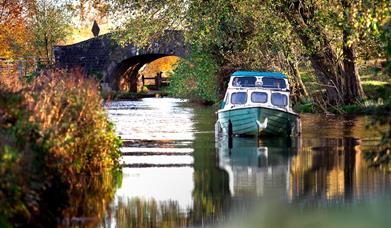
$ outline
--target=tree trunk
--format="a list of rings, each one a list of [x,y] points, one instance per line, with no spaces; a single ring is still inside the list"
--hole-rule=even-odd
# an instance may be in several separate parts
[[[354,44],[353,44],[349,46],[345,41],[345,31],[344,33],[344,45],[343,50],[344,58],[343,63],[344,61],[344,74],[345,84],[344,103],[354,103],[358,101],[358,100],[362,100],[365,96],[365,94],[361,85],[361,83],[356,63],[356,53]]]
[[[298,86],[297,90],[299,94],[298,95],[307,97],[308,95],[307,91],[304,84],[301,79],[299,70],[298,63],[296,57],[292,58],[287,58],[287,61],[288,63],[295,81],[298,85]]]
[[[354,103],[358,100],[362,100],[365,96],[364,92],[362,88],[360,79],[356,63],[357,58],[356,54],[355,43],[352,32],[353,21],[351,16],[352,2],[349,0],[340,0],[344,10],[344,16],[343,39],[343,49],[344,81],[345,85],[344,98],[344,103]]]
[[[294,2],[286,0],[280,10],[285,16],[291,24],[294,30],[298,35],[308,52],[309,58],[317,76],[318,80],[323,86],[327,95],[326,99],[328,104],[337,105],[343,103],[343,94],[344,86],[343,75],[344,73],[342,64],[338,61],[338,57],[335,50],[327,36],[321,24],[317,22],[314,13],[317,10],[315,5],[309,4],[307,6],[305,1],[295,0]]]

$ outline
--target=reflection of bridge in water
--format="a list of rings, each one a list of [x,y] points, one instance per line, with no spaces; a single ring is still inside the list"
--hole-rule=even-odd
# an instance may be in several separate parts
[[[87,74],[97,76],[104,85],[114,90],[137,92],[137,88],[141,82],[139,71],[143,66],[156,60],[168,56],[184,57],[187,53],[188,47],[184,40],[183,31],[168,30],[159,38],[152,42],[148,47],[142,48],[138,48],[130,43],[124,46],[118,45],[111,34],[107,34],[78,43],[72,45],[60,46],[55,46],[54,51],[56,66],[62,68],[66,68],[81,67]],[[158,80],[157,86],[165,82],[162,80]]]

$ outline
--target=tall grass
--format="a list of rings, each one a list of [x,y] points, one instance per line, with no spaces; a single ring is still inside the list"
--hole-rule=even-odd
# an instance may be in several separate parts
[[[20,87],[13,87],[13,84],[1,79],[0,84],[0,225],[5,224],[22,225],[31,224],[52,225],[57,223],[73,192],[83,192],[85,178],[98,176],[108,171],[119,169],[120,141],[114,133],[113,126],[108,120],[99,92],[97,82],[87,78],[78,71],[69,72],[51,71],[43,74],[28,83],[21,81],[15,83]],[[108,192],[112,192],[111,197],[114,191],[107,191],[106,185],[105,198]]]

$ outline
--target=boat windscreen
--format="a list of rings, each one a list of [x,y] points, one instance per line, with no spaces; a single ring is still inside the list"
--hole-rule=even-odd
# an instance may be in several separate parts
[[[234,77],[232,82],[232,86],[235,87],[255,87],[256,83],[256,77],[248,76],[250,77]]]
[[[264,88],[281,89],[286,89],[286,84],[284,79],[273,78],[267,77],[263,77],[262,80],[262,85]]]

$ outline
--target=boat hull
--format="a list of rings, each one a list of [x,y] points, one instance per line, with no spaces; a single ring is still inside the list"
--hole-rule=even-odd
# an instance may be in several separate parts
[[[227,110],[220,110],[218,113],[218,123],[224,133],[228,133],[228,124],[230,120],[232,124],[232,133],[235,135],[257,135],[280,136],[290,136],[292,132],[294,134],[299,134],[299,120],[297,115],[293,113],[287,112],[281,110],[262,107],[246,107],[242,108],[238,108]]]

